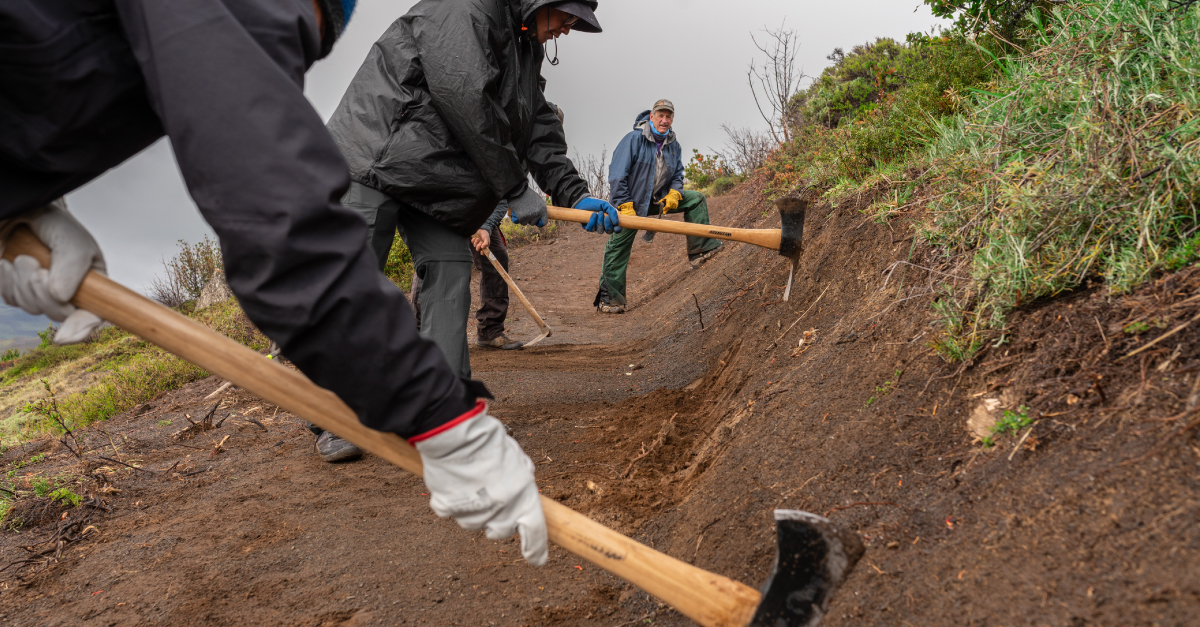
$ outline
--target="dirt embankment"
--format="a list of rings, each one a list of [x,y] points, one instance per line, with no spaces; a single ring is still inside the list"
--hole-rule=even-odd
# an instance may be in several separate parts
[[[475,374],[497,393],[496,409],[535,461],[543,493],[683,560],[757,586],[767,574],[775,548],[770,510],[782,506],[822,513],[862,534],[870,548],[836,600],[826,625],[1188,625],[1200,614],[1200,448],[1194,423],[1200,385],[1200,329],[1185,328],[1132,357],[1125,356],[1196,316],[1200,273],[1181,272],[1128,297],[1108,298],[1098,286],[1017,313],[1012,333],[968,364],[946,364],[930,351],[929,291],[936,262],[914,240],[910,224],[875,224],[853,203],[810,211],[801,276],[788,303],[780,302],[787,262],[770,252],[735,244],[698,271],[688,270],[681,237],[663,236],[633,249],[630,314],[603,317],[590,308],[604,240],[570,227],[559,240],[516,250],[512,272],[556,333],[542,345],[522,352],[472,352]],[[421,482],[372,458],[340,466],[320,463],[301,421],[243,394],[232,395],[215,413],[227,421],[218,429],[175,440],[170,435],[212,406],[200,400],[219,383],[210,379],[89,430],[87,440],[104,457],[84,473],[66,451],[47,443],[48,460],[16,471],[83,476],[81,490],[106,508],[28,510],[26,528],[0,536],[0,562],[28,558],[24,548],[87,514],[94,530],[65,545],[57,562],[25,563],[0,592],[0,622],[24,625],[249,624],[276,625],[574,625],[689,624],[680,615],[557,548],[543,570],[523,565],[514,541],[492,542],[431,515]],[[746,188],[710,202],[714,223],[774,227],[774,212]],[[513,302],[511,332],[531,337],[534,326]],[[30,457],[29,447],[7,452],[5,463]]]

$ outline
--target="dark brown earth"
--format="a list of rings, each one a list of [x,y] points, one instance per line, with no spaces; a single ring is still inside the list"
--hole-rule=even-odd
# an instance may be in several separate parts
[[[1200,271],[1164,277],[1131,296],[1109,297],[1100,285],[1021,309],[1005,342],[986,349],[969,364],[947,364],[930,350],[930,254],[915,243],[908,223],[877,224],[848,204],[810,211],[800,280],[789,303],[780,302],[787,262],[771,252],[736,243],[701,270],[689,270],[677,235],[636,244],[631,267],[631,313],[601,317],[591,306],[604,240],[568,225],[563,237],[514,251],[513,273],[555,332],[544,344],[521,352],[472,352],[474,370],[498,397],[493,406],[535,461],[543,493],[675,557],[755,586],[764,580],[773,557],[773,507],[820,512],[863,535],[869,550],[833,604],[826,625],[1195,625],[1200,617],[1200,450],[1195,410],[1200,403],[1200,327],[1190,327],[1134,357],[1121,358],[1200,313]],[[85,431],[90,458],[109,457],[83,468],[61,445],[48,440],[5,453],[7,468],[41,450],[50,457],[15,474],[82,475],[78,489],[99,506],[67,510],[31,500],[13,514],[27,519],[20,531],[0,534],[0,565],[28,558],[26,548],[67,528],[69,542],[57,560],[12,565],[0,574],[0,624],[27,625],[687,625],[689,621],[621,581],[555,547],[546,568],[525,566],[514,541],[493,542],[432,515],[420,481],[373,458],[341,465],[321,463],[300,420],[237,391],[214,414],[223,426],[176,442],[169,436],[212,406],[200,400],[220,383],[210,378]],[[745,188],[710,203],[715,223],[773,227],[774,213]],[[986,447],[976,439],[996,417],[1024,406],[1035,423]],[[511,333],[530,338],[536,328],[514,301]],[[1131,323],[1146,323],[1144,334],[1124,333]]]

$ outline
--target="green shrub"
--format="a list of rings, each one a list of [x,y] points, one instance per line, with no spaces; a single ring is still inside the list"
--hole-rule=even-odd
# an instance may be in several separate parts
[[[5,351],[1,357],[0,355],[0,361],[10,361],[19,358],[21,354],[19,349],[15,348],[10,348]]]
[[[401,237],[397,233],[395,237],[386,262],[385,271],[386,276],[403,290],[407,292],[411,287],[414,269],[411,254]]]
[[[959,344],[980,345],[978,338],[1000,332],[1013,307],[1075,288],[1090,278],[1103,279],[1114,293],[1126,292],[1158,272],[1195,262],[1200,215],[1200,28],[1200,4],[1173,11],[1171,0],[1152,0],[1136,3],[1077,4],[1053,12],[1029,55],[1003,61],[1004,78],[986,90],[974,89],[971,110],[944,123],[928,155],[938,170],[931,218],[924,227],[925,238],[950,256],[967,256],[972,280],[947,296],[965,304],[946,321],[945,335],[959,335]]]
[[[856,46],[846,55],[840,47],[826,58],[834,63],[823,71],[810,87],[796,94],[791,100],[795,118],[801,121],[801,125],[818,124],[831,128],[836,127],[843,118],[853,117],[875,108],[882,96],[900,89],[904,84],[904,76],[897,71],[910,64],[915,53],[914,48],[900,44],[889,38],[879,38],[875,42]]]
[[[1049,8],[1055,4],[1047,0],[924,0],[935,16],[945,18],[956,18],[956,27],[968,33],[982,33],[988,30],[994,30],[1006,38],[1014,41],[1018,29],[1026,20],[1031,12]]]
[[[36,349],[44,349],[53,346],[53,338],[56,332],[56,327],[54,323],[51,323],[45,330],[37,332],[39,339],[39,343]]]
[[[1020,406],[1017,412],[1005,410],[1002,416],[991,429],[994,434],[1017,434],[1035,421],[1028,415],[1029,407],[1025,406]]]
[[[995,69],[986,37],[974,42],[954,32],[935,37],[911,36],[906,44],[883,39],[853,49],[850,54],[832,56],[838,61],[819,80],[792,100],[802,125],[794,131],[794,138],[769,157],[763,173],[768,180],[768,194],[782,196],[803,185],[826,191],[839,186],[848,191],[846,182],[864,182],[878,172],[892,169],[909,160],[937,136],[938,120],[955,113],[964,102],[962,94],[994,78]]]
[[[48,495],[54,489],[54,483],[52,480],[39,476],[34,476],[30,481],[32,487],[35,495],[40,498]]]
[[[684,175],[685,181],[690,189],[703,189],[707,188],[720,178],[732,176],[733,172],[719,155],[706,156],[697,149],[693,149],[693,157],[686,162],[684,168]]]
[[[737,176],[726,176],[715,179],[705,192],[709,196],[718,196],[728,192],[742,182],[742,178]]]
[[[219,242],[212,240],[206,235],[202,241],[195,244],[190,244],[183,240],[178,240],[179,252],[170,260],[163,260],[164,276],[154,276],[150,286],[150,296],[168,307],[178,308],[188,302],[198,299],[203,288],[218,269],[222,268],[222,258]]]
[[[82,502],[82,498],[66,487],[61,487],[49,493],[50,501],[59,501],[64,505],[68,505],[72,507],[76,507]]]

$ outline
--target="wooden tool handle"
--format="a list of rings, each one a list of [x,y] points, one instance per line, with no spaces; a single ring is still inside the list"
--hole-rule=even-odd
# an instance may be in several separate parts
[[[397,435],[375,431],[361,424],[353,411],[333,393],[319,387],[300,374],[185,317],[93,271],[86,276],[72,302],[79,307],[89,311],[305,419],[414,474],[422,476],[422,463],[418,451]],[[647,591],[706,627],[740,627],[748,624],[761,594],[739,582],[702,570],[640,544],[552,500],[541,497],[551,541]],[[11,260],[18,255],[30,255],[49,268],[50,252],[25,226],[17,227],[4,248],[4,258]]]
[[[509,287],[516,295],[523,306],[534,319],[541,331],[548,337],[553,332],[540,316],[529,301],[501,265],[489,249],[486,256],[493,266]]]
[[[619,225],[624,228],[711,238],[749,243],[776,251],[780,248],[782,234],[780,229],[746,229],[707,225],[636,216],[619,215]],[[586,224],[593,214],[592,211],[562,208],[551,206],[547,208],[550,219],[582,223]]]

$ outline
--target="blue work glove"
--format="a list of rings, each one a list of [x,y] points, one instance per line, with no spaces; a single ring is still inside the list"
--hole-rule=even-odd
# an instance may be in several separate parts
[[[614,233],[619,232],[623,229],[619,226],[619,211],[608,202],[588,196],[576,203],[574,208],[594,212],[590,219],[583,227],[586,231],[595,232],[602,230],[606,233]]]
[[[507,200],[509,210],[512,220],[515,224],[533,224],[540,228],[546,226],[549,218],[545,199],[531,188],[526,186],[520,194]]]

